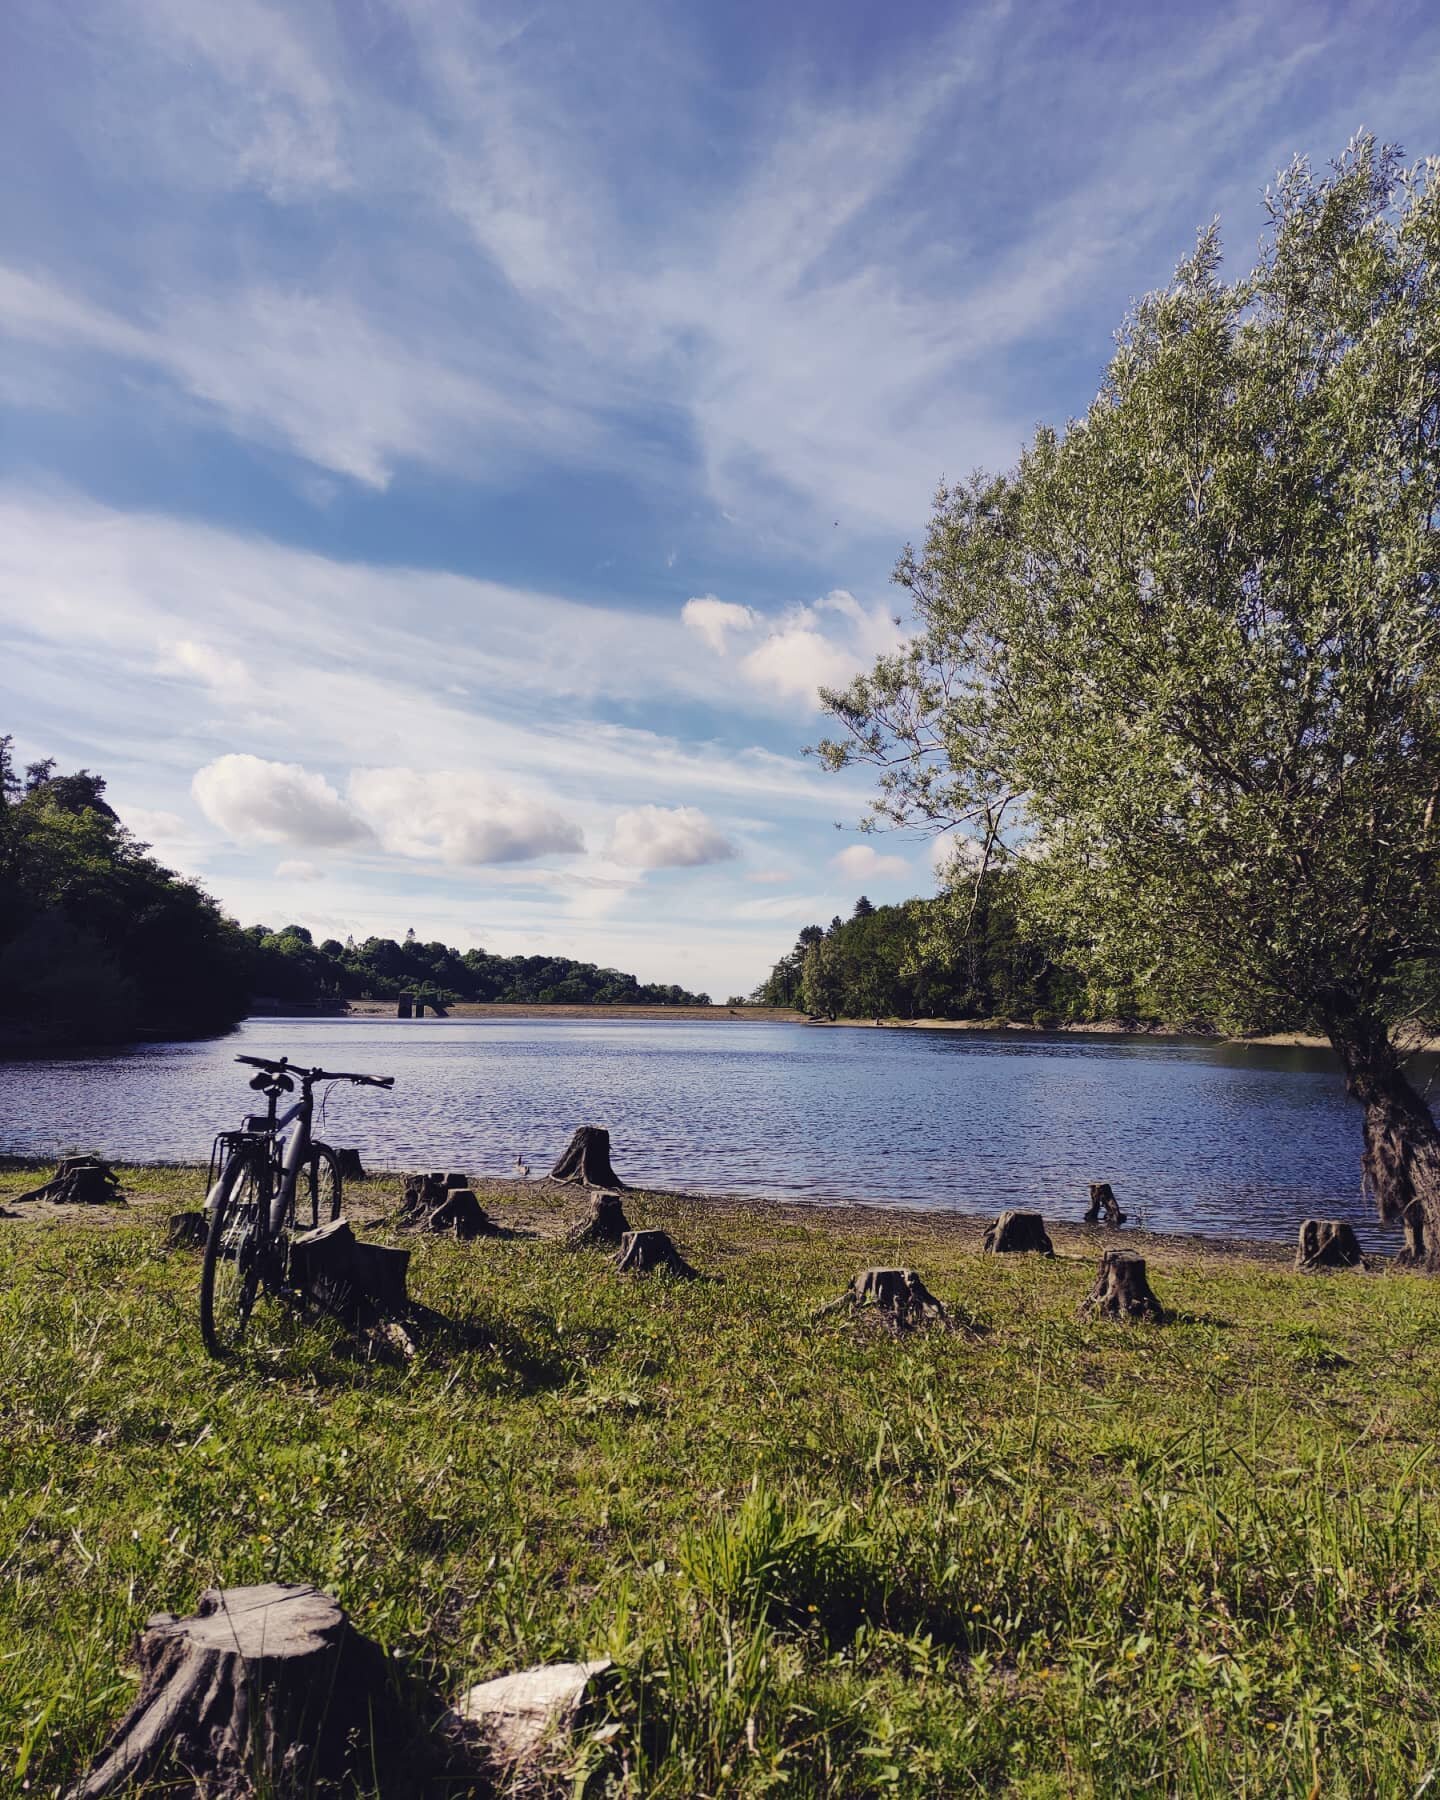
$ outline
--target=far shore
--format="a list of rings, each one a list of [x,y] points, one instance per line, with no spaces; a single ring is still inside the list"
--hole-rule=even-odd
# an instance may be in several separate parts
[[[999,1017],[966,1019],[879,1017],[817,1018],[793,1008],[762,1006],[657,1006],[594,1004],[459,1003],[447,1008],[449,1019],[485,1018],[508,1019],[557,1018],[609,1023],[632,1021],[758,1022],[808,1025],[828,1029],[894,1029],[998,1034],[1123,1036],[1168,1041],[1193,1041],[1229,1045],[1330,1050],[1329,1042],[1319,1035],[1291,1032],[1235,1036],[1201,1029],[1118,1019],[1037,1026],[1032,1022]],[[395,1017],[394,1001],[354,1000],[337,1004],[333,1016],[321,1011],[318,1016]],[[1408,1050],[1440,1052],[1440,1037],[1424,1037],[1406,1045]],[[252,1017],[275,1016],[257,1011]]]

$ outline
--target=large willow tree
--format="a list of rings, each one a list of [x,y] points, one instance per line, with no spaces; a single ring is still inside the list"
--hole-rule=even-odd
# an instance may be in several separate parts
[[[820,749],[832,767],[865,760],[882,768],[873,822],[956,828],[1022,868],[1031,917],[1061,929],[1099,979],[1136,977],[1176,1007],[1244,1025],[1298,1013],[1330,1037],[1365,1120],[1363,1172],[1384,1219],[1404,1221],[1411,1255],[1440,1263],[1440,1133],[1406,1072],[1402,1041],[1440,967],[1440,159],[1406,170],[1395,153],[1361,137],[1324,177],[1297,161],[1268,196],[1269,225],[1253,272],[1223,281],[1217,231],[1206,232],[1169,287],[1133,308],[1095,404],[1065,431],[1041,430],[1012,472],[941,488],[923,553],[904,552],[896,577],[912,594],[919,630],[906,649],[824,702],[844,730]]]

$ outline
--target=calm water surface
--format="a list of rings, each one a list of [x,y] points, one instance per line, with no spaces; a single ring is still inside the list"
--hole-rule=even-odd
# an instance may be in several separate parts
[[[224,1039],[0,1064],[0,1152],[41,1153],[86,1146],[125,1159],[203,1160],[214,1130],[236,1124],[250,1102],[236,1053],[285,1055],[297,1062],[395,1075],[394,1093],[335,1088],[319,1134],[385,1168],[446,1164],[504,1176],[518,1154],[543,1173],[580,1122],[609,1128],[616,1170],[632,1183],[803,1200],[855,1199],[980,1212],[1023,1203],[1075,1217],[1092,1179],[1110,1179],[1131,1217],[1155,1228],[1289,1238],[1306,1215],[1348,1217],[1369,1245],[1390,1247],[1359,1191],[1360,1117],[1326,1054],[1129,1038],[827,1029],[783,1025],[529,1020],[409,1021],[255,1019]]]

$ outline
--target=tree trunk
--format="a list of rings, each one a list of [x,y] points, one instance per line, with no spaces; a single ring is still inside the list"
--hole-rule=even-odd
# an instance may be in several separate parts
[[[1427,1104],[1405,1075],[1401,1058],[1384,1025],[1371,1014],[1336,1007],[1323,1017],[1328,1036],[1343,1066],[1347,1092],[1364,1107],[1363,1181],[1383,1221],[1402,1224],[1406,1247],[1396,1259],[1399,1264],[1430,1270],[1440,1267],[1440,1131]]]
[[[630,1273],[662,1272],[684,1279],[696,1279],[698,1274],[679,1253],[667,1233],[660,1230],[630,1231],[623,1240],[616,1264],[618,1271]]]
[[[1077,1313],[1083,1318],[1090,1315],[1130,1321],[1166,1322],[1164,1311],[1148,1283],[1146,1261],[1140,1257],[1120,1250],[1107,1250],[1102,1257],[1095,1286],[1081,1303]]]
[[[590,1216],[572,1229],[565,1240],[570,1248],[618,1246],[632,1228],[624,1211],[621,1196],[615,1192],[599,1191],[593,1195]]]
[[[384,1753],[393,1734],[385,1658],[378,1647],[352,1629],[336,1600],[312,1587],[270,1585],[205,1591],[194,1617],[159,1614],[150,1619],[137,1651],[142,1684],[132,1709],[68,1800],[91,1800],[136,1787],[164,1770],[188,1777],[184,1791],[235,1795],[246,1793],[307,1794],[370,1772],[372,1749]]]
[[[1126,1216],[1121,1209],[1110,1184],[1105,1182],[1089,1184],[1090,1204],[1084,1215],[1084,1223],[1100,1223],[1103,1213],[1105,1224],[1117,1226],[1124,1224]]]
[[[1037,1253],[1047,1257],[1053,1257],[1053,1245],[1045,1230],[1042,1214],[1020,1210],[1005,1210],[986,1231],[983,1241],[983,1250],[988,1253]]]
[[[576,1130],[569,1144],[550,1172],[553,1180],[581,1183],[585,1186],[623,1192],[628,1186],[618,1178],[611,1165],[609,1132],[603,1128],[587,1125]]]

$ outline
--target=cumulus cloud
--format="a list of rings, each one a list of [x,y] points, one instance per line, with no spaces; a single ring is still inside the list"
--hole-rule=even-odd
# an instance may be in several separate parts
[[[189,676],[214,689],[238,692],[250,686],[250,672],[242,660],[217,647],[187,639],[178,639],[168,646],[158,665],[160,673]]]
[[[818,688],[844,686],[879,655],[896,647],[901,635],[894,619],[884,606],[865,608],[848,590],[836,589],[819,599],[768,617],[749,607],[707,596],[687,600],[681,612],[683,624],[701,636],[715,654],[728,654],[730,632],[740,632],[757,639],[739,662],[739,672],[752,688],[791,703],[798,701],[818,708]]]
[[[368,827],[324,777],[297,764],[269,761],[244,752],[224,755],[195,773],[191,790],[206,819],[239,842],[289,844],[304,848],[337,847],[359,843],[371,836]]]
[[[727,635],[731,632],[749,632],[760,624],[760,615],[746,605],[723,601],[712,594],[688,599],[680,611],[683,624],[703,638],[712,651],[721,655],[728,654]]]
[[[832,858],[832,866],[848,877],[855,879],[902,876],[910,872],[910,865],[900,856],[881,854],[865,843],[848,846]]]
[[[424,772],[402,766],[355,771],[348,786],[354,804],[372,821],[386,850],[416,858],[436,858],[450,865],[479,865],[529,861],[550,854],[576,854],[585,849],[580,827],[548,804],[475,772],[440,771]]]
[[[184,845],[194,842],[194,833],[182,818],[172,811],[126,806],[123,812],[123,823],[142,841],[152,844]]]
[[[288,859],[277,864],[275,871],[277,878],[310,883],[325,879],[325,870],[313,862],[301,859]]]
[[[616,862],[626,866],[648,868],[700,866],[730,860],[738,855],[737,847],[720,832],[700,809],[686,806],[670,809],[648,805],[625,811],[617,817],[606,852]]]

